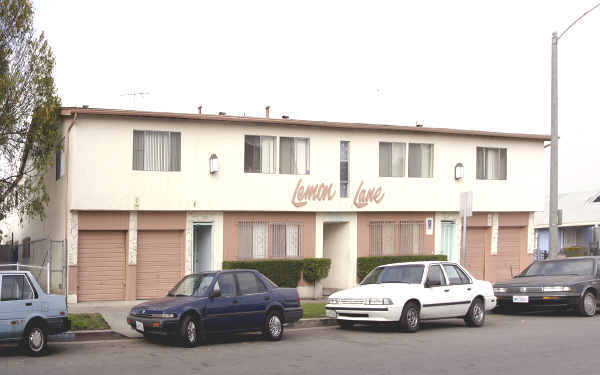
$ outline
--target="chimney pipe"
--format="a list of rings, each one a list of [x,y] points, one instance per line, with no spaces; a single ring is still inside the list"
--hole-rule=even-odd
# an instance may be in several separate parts
[[[266,118],[269,118],[270,116],[270,107],[268,104],[265,108],[266,116]]]
[[[202,105],[201,105],[197,107],[198,111],[198,114],[202,114]]]
[[[226,115],[226,112],[219,112],[218,114],[222,116]]]
[[[289,116],[287,115],[282,115],[282,119],[289,119]]]

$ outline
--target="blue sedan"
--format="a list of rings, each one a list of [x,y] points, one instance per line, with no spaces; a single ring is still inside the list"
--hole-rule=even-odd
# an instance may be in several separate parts
[[[280,288],[266,277],[255,270],[228,270],[224,271],[199,273],[186,276],[163,298],[146,302],[133,307],[127,319],[128,324],[134,329],[148,337],[153,335],[172,336],[176,337],[180,344],[186,347],[196,346],[211,332],[245,332],[260,331],[269,339],[274,341],[282,339],[284,324],[298,321],[303,316],[298,293],[295,288]]]

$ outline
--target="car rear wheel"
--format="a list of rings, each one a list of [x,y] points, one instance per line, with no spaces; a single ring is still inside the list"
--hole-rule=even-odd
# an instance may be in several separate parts
[[[345,320],[337,320],[338,325],[343,329],[349,329],[353,327],[354,323],[353,321]]]
[[[418,304],[414,302],[408,302],[404,307],[401,317],[400,322],[400,328],[406,332],[415,332],[419,329],[420,316],[420,310]]]
[[[277,310],[273,310],[268,313],[264,323],[264,327],[263,332],[264,336],[269,340],[274,341],[278,341],[282,339],[283,333],[283,323],[280,312],[276,311]]]
[[[484,325],[485,321],[485,316],[486,316],[484,303],[481,298],[476,298],[472,303],[467,314],[464,319],[467,326],[474,327],[480,327]]]
[[[597,304],[596,298],[594,294],[589,290],[584,293],[583,298],[581,298],[577,307],[578,313],[582,316],[587,317],[591,317],[596,314]]]
[[[180,325],[179,330],[178,340],[181,345],[185,347],[195,347],[200,343],[201,329],[199,322],[192,315],[188,315],[183,318]]]
[[[28,355],[33,356],[42,356],[47,354],[47,334],[45,326],[40,323],[36,322],[30,324],[26,329],[24,337],[23,345]]]

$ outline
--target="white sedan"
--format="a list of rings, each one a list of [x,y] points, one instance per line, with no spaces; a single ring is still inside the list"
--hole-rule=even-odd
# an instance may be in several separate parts
[[[477,280],[458,264],[447,262],[411,262],[385,265],[378,267],[371,271],[358,287],[336,292],[330,295],[326,309],[328,317],[336,318],[341,328],[349,328],[355,323],[396,323],[407,332],[415,332],[418,328],[421,320],[456,318],[464,319],[468,326],[480,327],[484,324],[486,312],[497,306],[491,282]]]

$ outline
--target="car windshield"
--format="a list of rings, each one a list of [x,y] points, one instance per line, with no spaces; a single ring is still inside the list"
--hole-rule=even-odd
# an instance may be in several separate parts
[[[187,297],[194,296],[198,297],[207,296],[209,287],[214,279],[214,274],[195,274],[184,277],[168,294],[168,296],[177,297]]]
[[[593,274],[594,262],[592,259],[574,259],[572,260],[564,260],[544,261],[536,262],[529,266],[524,272],[519,275],[519,277],[544,276],[574,275],[577,276],[589,275]]]
[[[379,267],[370,272],[361,283],[361,285],[388,283],[402,283],[417,284],[421,283],[424,270],[424,265],[401,265],[395,266]]]

